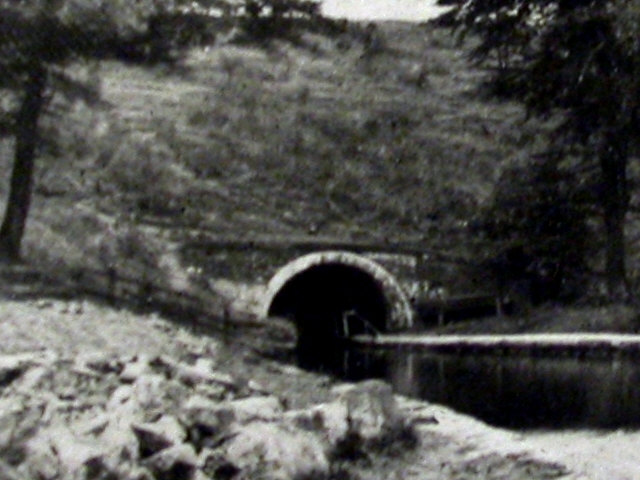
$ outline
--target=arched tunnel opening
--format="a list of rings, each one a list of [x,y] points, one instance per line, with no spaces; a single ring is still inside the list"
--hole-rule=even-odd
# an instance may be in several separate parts
[[[318,365],[319,360],[328,360],[332,354],[340,350],[340,345],[345,333],[352,335],[366,332],[371,327],[383,332],[386,328],[389,306],[383,288],[372,275],[354,266],[337,263],[326,263],[312,266],[290,278],[274,296],[268,310],[268,315],[288,318],[295,322],[298,333],[298,361],[305,366]],[[349,332],[345,332],[344,315],[350,318],[346,326]]]

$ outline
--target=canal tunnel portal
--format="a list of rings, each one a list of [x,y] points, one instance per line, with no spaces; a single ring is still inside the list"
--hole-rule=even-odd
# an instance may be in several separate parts
[[[411,326],[413,321],[413,311],[404,292],[394,277],[379,264],[362,256],[350,252],[333,251],[310,254],[297,258],[280,269],[269,283],[264,306],[264,315],[292,318],[295,322],[299,333],[299,347],[304,348],[309,344],[325,346],[341,335],[363,333],[372,327],[378,331],[388,331]]]

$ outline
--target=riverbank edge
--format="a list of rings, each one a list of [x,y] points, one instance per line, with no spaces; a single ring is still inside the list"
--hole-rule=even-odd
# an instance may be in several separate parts
[[[498,355],[572,355],[580,357],[596,357],[622,355],[627,356],[640,356],[640,335],[619,333],[567,333],[477,334],[459,334],[453,335],[439,334],[382,334],[374,336],[362,335],[351,337],[350,343],[357,346],[372,348],[404,348],[429,350],[444,353],[490,353]]]

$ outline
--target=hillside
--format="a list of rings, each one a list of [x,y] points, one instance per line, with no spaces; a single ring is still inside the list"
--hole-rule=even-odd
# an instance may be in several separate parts
[[[475,240],[465,227],[488,199],[503,168],[527,158],[538,146],[534,126],[527,124],[519,106],[483,99],[475,89],[485,73],[470,66],[449,34],[427,25],[385,23],[367,43],[365,26],[353,26],[340,36],[304,35],[300,44],[275,43],[268,49],[222,42],[208,49],[193,49],[177,67],[145,69],[112,63],[74,65],[71,73],[100,83],[103,102],[91,107],[78,103],[63,111],[61,98],[52,97],[43,128],[55,142],[41,142],[37,184],[23,252],[30,265],[0,269],[0,336],[1,417],[0,478],[32,478],[24,469],[35,467],[40,478],[52,478],[81,467],[97,478],[115,478],[104,442],[105,432],[125,441],[139,425],[153,433],[158,409],[142,410],[136,404],[138,392],[148,403],[181,400],[172,412],[181,416],[183,404],[197,394],[208,395],[214,409],[245,400],[278,401],[278,419],[329,400],[340,385],[333,379],[279,363],[272,358],[276,322],[230,317],[220,298],[198,290],[198,273],[177,254],[184,238],[201,232],[242,241],[261,235],[335,238],[369,241],[408,240],[455,255],[471,252]],[[518,434],[495,429],[438,406],[397,397],[402,417],[415,426],[421,448],[392,455],[368,455],[336,471],[331,478],[503,478],[632,478],[638,462],[617,462],[621,450],[632,460],[637,433]],[[473,326],[484,331],[544,328],[599,330],[613,317],[634,330],[635,313],[613,308],[588,318],[576,310],[549,310],[537,316]],[[128,443],[117,461],[124,478],[152,478],[137,441]],[[178,309],[178,325],[160,309],[145,309],[151,283],[168,295],[168,305]],[[207,295],[206,319],[227,320],[203,325],[201,317],[179,309],[190,300],[186,292]],[[11,158],[11,143],[0,140],[0,198],[4,199]],[[80,295],[74,288],[91,286],[96,271],[113,305]],[[113,271],[126,279],[112,292],[109,278]],[[190,471],[205,472],[204,453]],[[185,444],[200,443],[192,430]],[[225,443],[232,435],[206,439]],[[121,416],[104,416],[112,406]]]
[[[245,238],[253,234],[309,234],[343,238],[424,240],[428,246],[451,245],[451,235],[466,225],[489,195],[503,166],[525,156],[534,147],[533,134],[518,106],[482,99],[475,90],[484,73],[469,67],[463,51],[448,34],[429,25],[382,23],[368,40],[365,26],[353,25],[340,35],[305,34],[297,46],[277,41],[268,48],[219,42],[215,47],[192,49],[179,67],[146,69],[109,63],[76,66],[76,75],[99,79],[104,103],[90,108],[78,103],[69,114],[49,116],[44,125],[56,137],[56,145],[43,149],[32,216],[26,239],[27,255],[34,260],[99,266],[99,242],[105,231],[131,221],[131,225],[150,224],[168,232],[186,228]],[[6,143],[2,160],[6,166],[9,160]]]

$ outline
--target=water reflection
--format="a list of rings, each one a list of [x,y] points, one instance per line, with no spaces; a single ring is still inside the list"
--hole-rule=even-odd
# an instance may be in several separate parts
[[[473,415],[493,425],[519,429],[538,428],[576,428],[580,427],[603,428],[640,428],[640,365],[632,359],[594,359],[507,357],[438,354],[407,349],[385,350],[350,349],[335,353],[319,363],[305,366],[328,371],[347,380],[357,380],[367,378],[383,378],[390,382],[399,393],[447,405],[456,410]]]

